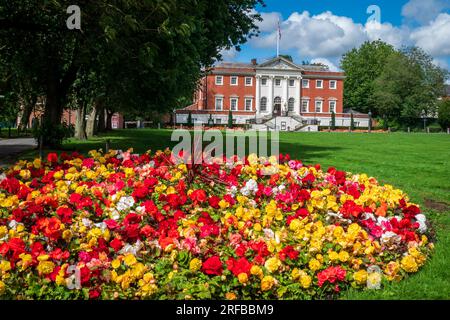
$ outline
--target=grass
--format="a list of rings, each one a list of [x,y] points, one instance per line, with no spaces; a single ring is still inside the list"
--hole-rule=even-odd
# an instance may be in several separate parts
[[[302,159],[304,163],[311,164],[320,163],[325,169],[330,166],[356,173],[366,173],[377,178],[382,183],[388,183],[405,191],[415,203],[420,204],[423,210],[432,220],[436,228],[438,240],[433,258],[418,273],[398,283],[388,284],[383,290],[369,291],[360,291],[350,290],[343,293],[342,299],[450,299],[450,135],[442,134],[411,134],[401,133],[383,134],[331,133],[280,133],[280,152],[289,154],[294,158]],[[92,149],[104,148],[106,139],[111,140],[111,148],[127,149],[132,146],[136,152],[141,153],[149,149],[155,150],[173,146],[175,142],[170,141],[171,130],[161,130],[141,129],[139,130],[119,130],[85,141],[71,140],[64,144],[64,149],[86,152]],[[36,154],[32,152],[23,156],[30,157]]]

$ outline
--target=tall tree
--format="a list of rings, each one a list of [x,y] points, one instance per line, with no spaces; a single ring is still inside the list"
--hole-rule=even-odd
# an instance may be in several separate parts
[[[447,72],[433,64],[431,57],[418,48],[407,48],[390,56],[387,61],[380,76],[374,82],[374,93],[372,97],[373,103],[376,107],[374,110],[380,115],[389,120],[394,120],[401,124],[410,125],[414,124],[419,117],[432,117],[437,111],[437,105],[438,99],[443,91]]]
[[[345,54],[341,61],[341,67],[346,74],[346,78],[344,82],[344,103],[346,108],[350,108],[364,112],[374,110],[374,101],[373,97],[374,89],[374,81],[381,73],[389,57],[396,51],[392,46],[381,41],[377,40],[372,42],[366,42],[358,48],[355,48]]]
[[[46,97],[45,115],[46,123],[51,126],[58,124],[80,70],[93,71],[102,76],[106,100],[112,101],[122,108],[147,109],[173,108],[180,97],[190,95],[201,75],[202,67],[211,65],[220,55],[221,49],[235,47],[239,50],[239,45],[257,33],[256,22],[261,18],[252,10],[261,0],[165,0],[135,1],[79,0],[77,4],[81,9],[81,31],[66,28],[66,9],[72,2],[59,0],[37,2],[32,0],[7,0],[0,3],[0,56],[22,76],[37,79],[38,86],[42,89]],[[26,68],[31,64],[34,68]]]

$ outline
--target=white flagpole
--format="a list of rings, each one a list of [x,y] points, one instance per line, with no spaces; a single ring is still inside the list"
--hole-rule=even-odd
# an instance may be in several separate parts
[[[278,19],[277,36],[277,58],[279,55],[279,48],[280,32],[280,22]]]

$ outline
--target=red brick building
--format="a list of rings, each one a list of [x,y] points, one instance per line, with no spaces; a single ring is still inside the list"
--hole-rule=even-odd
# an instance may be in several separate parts
[[[216,125],[227,124],[229,111],[232,110],[233,122],[237,124],[252,124],[253,128],[288,131],[317,130],[318,126],[329,126],[331,121],[331,112],[335,112],[336,126],[349,126],[351,114],[343,111],[343,92],[345,75],[341,72],[331,72],[326,67],[311,65],[298,65],[282,57],[278,57],[260,64],[254,59],[249,63],[221,63],[217,65],[200,81],[199,88],[194,96],[194,103],[186,108],[177,111],[177,123],[186,123],[190,112],[194,123],[200,123],[207,124],[211,118]],[[369,119],[367,115],[359,113],[354,115],[355,126],[366,127]]]

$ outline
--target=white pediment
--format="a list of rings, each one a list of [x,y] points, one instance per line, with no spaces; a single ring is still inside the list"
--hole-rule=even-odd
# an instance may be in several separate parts
[[[258,66],[260,68],[268,69],[289,70],[301,70],[301,68],[300,68],[293,63],[281,57],[278,57],[263,63]]]

